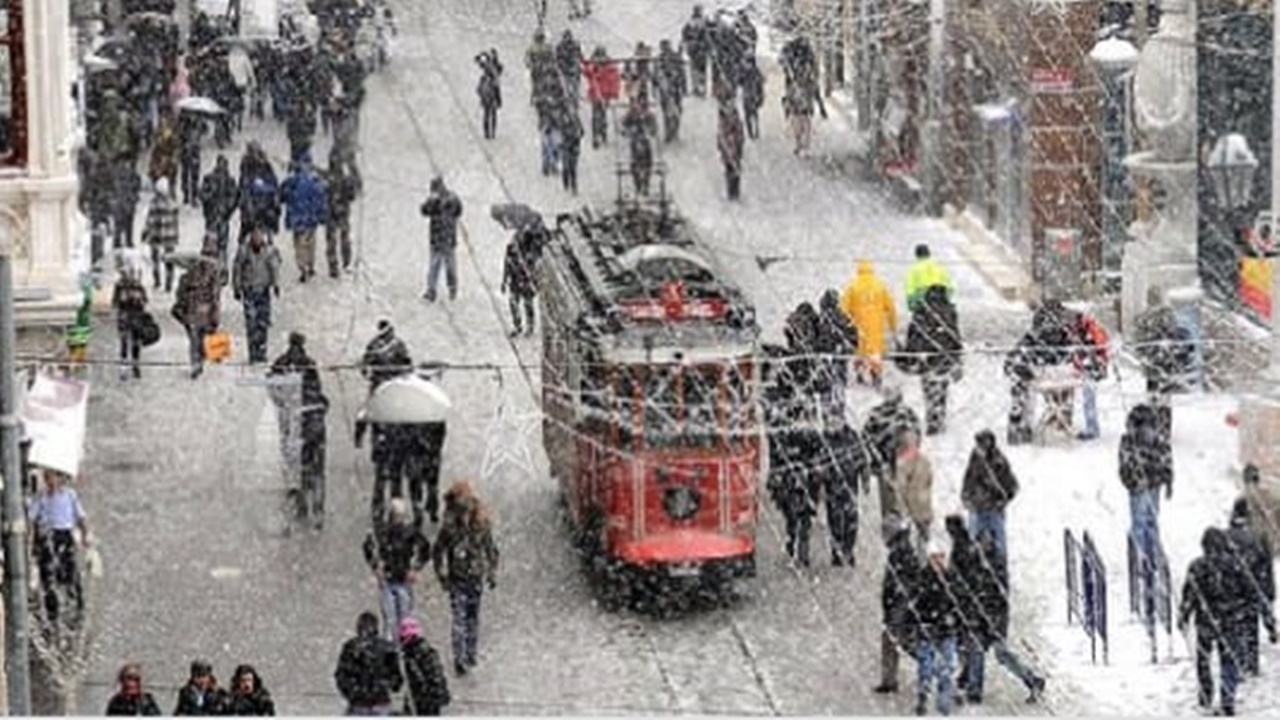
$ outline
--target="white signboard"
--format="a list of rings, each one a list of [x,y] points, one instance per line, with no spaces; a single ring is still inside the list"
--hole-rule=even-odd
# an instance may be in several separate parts
[[[26,395],[21,414],[26,436],[32,440],[28,458],[31,465],[52,469],[74,477],[78,476],[84,453],[87,416],[88,384],[78,380],[56,377],[41,373]]]

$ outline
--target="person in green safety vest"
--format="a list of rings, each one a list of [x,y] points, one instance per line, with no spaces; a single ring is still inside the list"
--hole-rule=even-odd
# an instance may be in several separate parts
[[[954,302],[954,285],[947,271],[932,257],[928,245],[921,243],[916,246],[915,251],[916,260],[908,270],[906,281],[906,298],[909,312],[915,312],[923,303],[925,292],[929,287],[940,285],[946,288],[948,301]]]
[[[93,284],[91,280],[86,280],[82,285],[83,300],[77,311],[75,322],[72,326],[68,328],[66,337],[68,350],[68,359],[77,366],[73,369],[79,370],[78,365],[87,359],[87,349],[92,333],[92,318]]]

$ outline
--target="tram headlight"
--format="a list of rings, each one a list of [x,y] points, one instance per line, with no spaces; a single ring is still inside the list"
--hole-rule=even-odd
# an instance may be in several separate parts
[[[680,521],[690,519],[696,515],[701,503],[701,494],[695,489],[688,486],[678,485],[664,490],[662,503],[665,510],[672,519]]]

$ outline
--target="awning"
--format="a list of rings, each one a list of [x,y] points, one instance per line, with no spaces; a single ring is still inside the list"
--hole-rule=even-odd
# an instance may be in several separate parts
[[[87,382],[40,373],[23,400],[20,415],[25,436],[32,441],[27,460],[31,465],[51,469],[76,477],[79,473],[84,454],[89,386]]]

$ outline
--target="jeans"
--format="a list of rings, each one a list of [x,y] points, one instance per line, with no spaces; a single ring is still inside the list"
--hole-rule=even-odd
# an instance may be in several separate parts
[[[1238,640],[1233,634],[1227,633],[1223,636],[1213,637],[1211,633],[1197,630],[1196,637],[1196,672],[1198,683],[1198,699],[1201,706],[1206,708],[1212,706],[1213,682],[1210,663],[1212,654],[1215,648],[1218,652],[1221,681],[1221,708],[1234,710],[1236,689],[1239,683],[1239,668],[1242,649]]]
[[[953,679],[957,652],[957,641],[955,637],[947,637],[934,640],[921,639],[916,645],[917,665],[917,709],[927,708],[930,687],[936,681],[938,695],[937,702],[938,712],[943,715],[951,715],[954,693]]]
[[[151,255],[153,282],[155,288],[159,288],[161,284],[161,275],[163,267],[165,293],[172,291],[175,273],[174,266],[164,258],[173,252],[173,248],[167,248],[158,243],[151,243]]]
[[[978,643],[974,642],[966,649],[967,659],[967,674],[961,677],[961,684],[968,699],[977,700],[982,698],[984,690],[985,662],[986,650]],[[1037,676],[1009,647],[1005,640],[999,639],[992,644],[991,649],[995,654],[996,660],[1022,682],[1028,689],[1032,688]]]
[[[243,296],[243,306],[248,344],[249,363],[254,364],[267,362],[267,352],[268,331],[271,324],[271,294],[269,288],[259,290],[245,290]]]
[[[541,167],[543,175],[552,175],[556,173],[559,165],[559,156],[558,139],[554,131],[548,129],[543,131],[542,135],[541,156]]]
[[[1154,636],[1156,623],[1155,590],[1157,561],[1160,555],[1160,543],[1158,522],[1159,506],[1158,489],[1130,493],[1129,498],[1131,521],[1130,535],[1137,551],[1140,581],[1143,588],[1143,605],[1141,611],[1148,636]]]
[[[445,273],[451,300],[455,297],[457,292],[456,249],[452,247],[448,248],[436,248],[432,247],[430,254],[427,283],[427,295],[429,299],[434,300],[437,294],[438,279],[442,269]]]
[[[449,590],[452,624],[451,640],[455,665],[469,666],[473,667],[477,664],[476,655],[479,627],[479,614],[482,591],[481,587],[454,583]]]
[[[341,269],[349,268],[352,258],[352,249],[350,235],[350,224],[349,219],[331,218],[325,229],[326,251],[326,260],[330,275],[334,277],[339,277],[339,254],[341,258]]]
[[[193,374],[203,370],[204,352],[204,340],[205,336],[215,331],[215,327],[209,327],[199,324],[193,324],[186,327],[189,344],[189,357]]]
[[[995,546],[999,548],[1002,557],[1007,557],[1007,548],[1004,510],[975,510],[970,513],[970,534],[975,540],[981,531],[988,530],[992,534]]]
[[[414,604],[411,586],[406,583],[394,582],[384,579],[380,582],[381,606],[383,617],[383,628],[385,637],[392,642],[398,642],[399,625],[401,620],[412,613]]]
[[[220,261],[223,267],[228,267],[228,256],[229,246],[230,224],[229,218],[219,220],[215,220],[211,221],[206,218],[206,227],[216,235]]]
[[[496,131],[498,115],[498,107],[495,105],[484,105],[482,118],[483,134],[486,139],[494,139],[496,136]]]
[[[198,152],[193,154],[184,153],[181,158],[180,165],[180,179],[183,204],[190,205],[196,204],[199,199],[200,167],[200,156]]]
[[[1086,379],[1081,385],[1082,397],[1082,409],[1085,426],[1081,436],[1085,439],[1093,439],[1099,436],[1099,428],[1097,408],[1097,387],[1095,382]]]
[[[139,364],[141,345],[136,332],[132,323],[137,321],[131,321],[130,325],[119,324],[118,329],[120,344],[120,360],[128,362],[131,374],[136,378],[141,376]]]
[[[515,334],[525,330],[530,334],[534,332],[535,322],[534,295],[530,294],[526,295],[512,292],[508,296],[510,310]],[[522,304],[524,308],[524,315],[527,321],[522,327],[520,308]]]
[[[591,104],[592,116],[592,144],[593,148],[597,148],[607,143],[608,128],[607,115],[607,103],[598,101]]]

